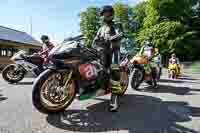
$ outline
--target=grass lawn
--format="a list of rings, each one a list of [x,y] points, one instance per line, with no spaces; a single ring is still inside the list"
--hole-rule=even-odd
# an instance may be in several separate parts
[[[187,68],[189,72],[196,73],[200,73],[200,62],[197,62],[192,64]]]

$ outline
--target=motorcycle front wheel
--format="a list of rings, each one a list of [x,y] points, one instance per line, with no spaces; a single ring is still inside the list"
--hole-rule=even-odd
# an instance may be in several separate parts
[[[75,83],[71,78],[67,84],[67,85],[63,82],[64,80],[63,74],[54,70],[48,69],[42,73],[35,81],[33,86],[32,97],[32,101],[34,106],[39,112],[44,113],[55,113],[62,112],[71,104],[74,99],[76,94],[75,89]],[[66,72],[64,76],[67,76]]]
[[[15,64],[11,64],[7,66],[3,69],[2,74],[3,79],[9,83],[17,83],[21,81],[24,77],[26,73],[26,71],[21,67],[23,66],[18,66]]]
[[[131,82],[130,80],[131,86],[134,90],[136,90],[140,91],[139,87],[142,82],[143,82],[144,76],[144,72],[142,70],[135,68],[131,73],[130,78]]]

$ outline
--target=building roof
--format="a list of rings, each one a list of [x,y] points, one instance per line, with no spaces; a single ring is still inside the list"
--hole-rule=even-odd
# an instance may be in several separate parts
[[[35,40],[32,36],[29,35],[25,32],[20,31],[9,28],[2,26],[0,26],[0,40],[4,40],[16,42],[26,44],[37,46],[42,46],[42,45],[39,41]]]

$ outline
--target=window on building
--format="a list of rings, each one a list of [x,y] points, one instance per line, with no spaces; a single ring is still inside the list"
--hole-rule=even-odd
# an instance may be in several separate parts
[[[13,56],[18,50],[16,48],[12,48],[0,47],[0,56],[4,56],[9,57]]]
[[[11,51],[11,56],[12,56],[19,51],[17,50],[19,49],[13,48],[12,48]]]
[[[2,48],[1,51],[1,56],[6,56],[7,53],[5,48]]]
[[[10,56],[8,57],[12,56],[12,52],[9,48],[8,50],[7,53],[8,51],[7,56]]]

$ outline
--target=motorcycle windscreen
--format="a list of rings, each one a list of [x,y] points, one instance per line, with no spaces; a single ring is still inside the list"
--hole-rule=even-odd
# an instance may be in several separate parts
[[[78,43],[77,45],[77,42],[73,41],[67,41],[69,42],[62,43],[58,45],[51,50],[49,54],[51,57],[51,55],[55,55],[61,53],[68,52],[72,49],[77,47]]]
[[[23,53],[23,55],[27,54],[27,52],[23,50],[20,50],[20,51],[14,54],[11,58],[11,60],[14,60],[15,58],[19,58],[21,54],[22,55]]]

